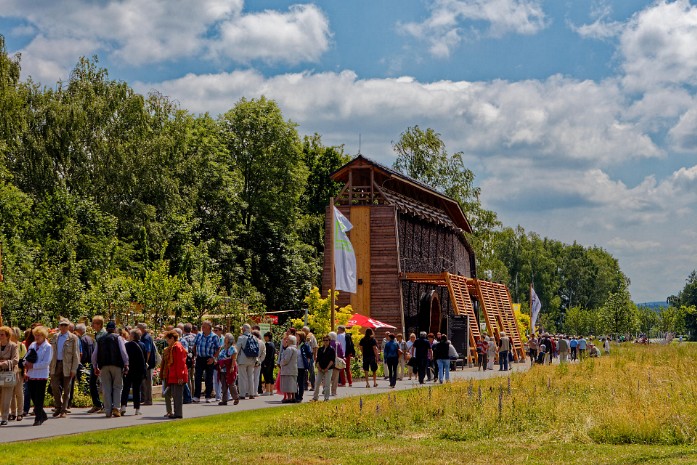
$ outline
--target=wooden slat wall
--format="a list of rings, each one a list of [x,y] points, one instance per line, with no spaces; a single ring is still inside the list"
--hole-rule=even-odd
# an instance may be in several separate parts
[[[371,285],[371,317],[396,327],[398,332],[403,332],[402,323],[401,292],[401,284],[399,278],[397,231],[395,207],[390,205],[376,205],[370,207],[370,226],[371,230],[370,241],[371,269],[370,277]]]
[[[370,230],[371,206],[352,206],[350,210],[351,218],[350,220],[353,226],[352,230],[348,233],[356,255],[357,273],[358,284],[357,287],[357,294],[350,294],[350,302],[354,312],[362,314],[371,317],[371,234]]]

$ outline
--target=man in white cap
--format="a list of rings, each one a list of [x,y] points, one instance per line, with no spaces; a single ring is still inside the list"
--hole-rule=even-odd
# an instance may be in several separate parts
[[[51,343],[53,351],[53,356],[50,365],[51,390],[54,397],[55,409],[53,417],[65,418],[69,405],[69,399],[71,382],[75,378],[80,361],[80,353],[78,337],[69,331],[70,322],[66,319],[62,319],[59,324],[59,332],[53,339]]]

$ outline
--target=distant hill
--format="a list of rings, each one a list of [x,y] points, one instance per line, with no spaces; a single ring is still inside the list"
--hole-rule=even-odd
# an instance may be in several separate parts
[[[664,301],[654,301],[656,302],[652,302],[636,303],[637,307],[642,308],[649,308],[656,311],[660,309],[661,308],[667,307],[669,305]]]

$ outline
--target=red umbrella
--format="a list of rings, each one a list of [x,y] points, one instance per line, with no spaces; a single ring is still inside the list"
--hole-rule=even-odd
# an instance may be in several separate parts
[[[356,313],[351,317],[346,326],[350,327],[355,326],[360,326],[366,328],[378,329],[382,328],[389,329],[396,329],[396,327],[379,321],[361,314]]]

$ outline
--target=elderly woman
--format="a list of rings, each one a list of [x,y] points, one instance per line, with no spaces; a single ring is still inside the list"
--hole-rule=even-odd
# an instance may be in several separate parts
[[[284,396],[282,403],[294,403],[297,390],[298,362],[298,352],[296,346],[297,340],[295,335],[289,335],[287,338],[287,346],[284,350],[280,362],[280,390]]]
[[[18,382],[17,375],[17,367],[19,360],[19,353],[17,344],[11,341],[12,333],[11,327],[3,326],[0,329],[0,372],[9,373],[7,380],[8,383],[0,386],[0,409],[1,417],[0,426],[5,426],[8,422],[10,412],[10,408],[16,386]]]
[[[38,326],[31,331],[35,339],[29,347],[25,359],[25,379],[28,380],[28,390],[31,400],[34,405],[35,417],[34,426],[39,426],[43,424],[48,417],[44,410],[44,403],[47,383],[49,375],[49,368],[53,353],[51,344],[47,341],[48,331],[44,326]]]
[[[486,336],[484,340],[488,343],[487,352],[487,370],[493,370],[495,359],[498,349],[495,341],[491,336]]]
[[[337,343],[337,332],[330,332],[329,335],[330,341],[330,345],[335,351],[337,358],[344,359],[345,357],[341,344]],[[339,378],[342,368],[337,368],[335,364],[333,367],[331,387],[331,396],[337,396],[337,391]]]
[[[17,421],[22,421],[23,417],[24,391],[24,369],[18,369],[17,371],[18,381],[15,386],[13,393],[13,396],[11,404],[11,412],[9,418],[10,421],[16,420]],[[22,331],[17,327],[12,328],[13,333],[11,339],[18,347],[19,359],[22,360],[26,354],[27,350],[26,346],[19,340],[23,335]]]
[[[172,330],[165,333],[165,339],[168,346],[165,350],[162,359],[162,372],[161,374],[164,386],[166,383],[165,396],[166,406],[167,412],[166,417],[172,419],[183,417],[183,386],[188,380],[188,370],[186,364],[187,352],[178,340],[179,336],[177,332]],[[172,409],[172,400],[174,403],[174,412]]]
[[[233,334],[227,333],[224,337],[224,344],[218,355],[217,362],[217,370],[222,393],[221,400],[218,405],[227,405],[228,399],[228,393],[230,392],[234,401],[234,405],[239,404],[239,396],[235,382],[237,377],[238,370],[237,363],[237,354],[235,346],[235,338]]]
[[[131,329],[130,332],[123,331],[122,337],[129,340],[125,345],[129,360],[129,369],[127,373],[124,377],[122,394],[121,399],[121,415],[125,415],[129,392],[132,388],[133,396],[134,415],[141,415],[140,409],[141,401],[140,397],[141,389],[141,385],[146,376],[147,368],[145,357],[145,345],[140,341],[142,332],[138,329]]]

